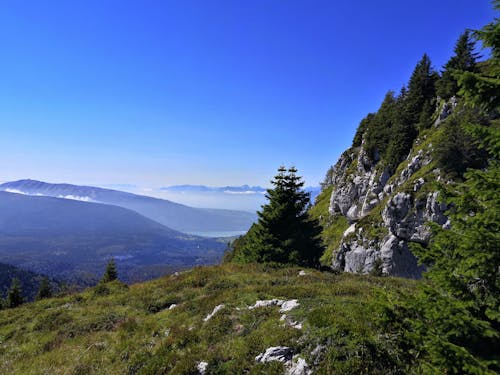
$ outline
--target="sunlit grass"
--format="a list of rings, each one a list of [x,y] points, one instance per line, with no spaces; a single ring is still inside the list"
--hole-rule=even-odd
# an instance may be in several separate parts
[[[254,357],[270,346],[290,346],[311,364],[315,362],[318,373],[336,373],[344,369],[377,369],[377,355],[364,349],[380,340],[383,328],[377,325],[377,294],[387,288],[405,290],[413,288],[414,281],[391,278],[379,278],[355,275],[336,275],[306,269],[307,276],[298,276],[299,268],[271,268],[260,265],[241,266],[228,264],[221,266],[196,268],[187,272],[128,287],[116,282],[107,284],[105,292],[96,287],[80,294],[46,300],[9,310],[0,311],[0,373],[11,374],[96,374],[100,373],[117,374],[127,373],[156,374],[161,373],[184,374],[192,373],[199,361],[209,362],[208,373],[284,373],[281,363],[257,364]],[[303,330],[284,325],[277,307],[248,309],[257,299],[299,299],[300,306],[287,314],[291,320],[303,322]],[[205,323],[203,318],[219,304],[226,306]],[[321,345],[325,346],[316,357],[310,353]],[[353,351],[357,356],[341,354]],[[329,359],[337,361],[334,366]]]

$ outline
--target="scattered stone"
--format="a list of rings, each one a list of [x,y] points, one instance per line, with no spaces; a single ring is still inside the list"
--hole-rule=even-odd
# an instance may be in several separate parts
[[[272,347],[268,348],[265,352],[258,355],[255,359],[256,361],[261,363],[275,361],[284,362],[291,361],[293,354],[293,350],[288,347],[281,346],[277,347]]]
[[[445,229],[449,230],[451,227],[451,223],[449,219],[442,225],[443,230],[444,229]]]
[[[164,332],[164,336],[167,337],[170,335],[170,329],[166,329]]]
[[[223,308],[226,306],[223,304],[220,305],[216,306],[213,311],[206,316],[203,320],[205,322],[206,322],[212,318],[215,314]]]
[[[274,299],[270,300],[258,300],[253,306],[249,306],[248,309],[252,309],[264,307],[274,306],[276,305],[281,306],[283,302],[282,300]]]
[[[204,375],[206,374],[207,366],[208,368],[208,363],[204,361],[202,361],[197,364],[198,375]]]
[[[356,224],[354,223],[352,224],[344,231],[343,236],[344,237],[345,237],[352,233],[355,233],[356,229]]]
[[[420,178],[416,180],[414,184],[413,191],[416,192],[424,185],[425,181],[423,178]]]
[[[177,304],[171,304],[168,309],[171,310],[177,306]]]
[[[291,327],[297,329],[302,329],[302,323],[295,321],[291,319],[285,314],[284,314],[280,317],[280,321],[282,321],[284,322]]]
[[[258,300],[253,306],[249,306],[248,309],[253,309],[257,308],[275,306],[279,306],[281,307],[279,311],[282,313],[287,312],[299,306],[300,305],[296,299],[290,300],[284,301],[286,300],[272,299],[270,300]]]
[[[308,364],[307,363],[304,359],[297,356],[294,356],[292,361],[286,364],[286,366],[285,375],[308,375],[312,374],[312,372],[309,368]]]
[[[306,276],[307,274],[304,270],[300,270],[302,271],[299,271],[298,276]]]
[[[317,345],[313,351],[311,352],[311,356],[315,357],[321,355],[326,348],[326,346],[324,345]]]
[[[298,300],[294,299],[293,300],[283,301],[281,305],[281,309],[279,310],[281,313],[290,311],[291,310],[299,306]]]

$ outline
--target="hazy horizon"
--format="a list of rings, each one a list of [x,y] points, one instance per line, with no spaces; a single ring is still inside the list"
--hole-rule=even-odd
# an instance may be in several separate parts
[[[142,186],[127,184],[75,184],[70,181],[66,181],[65,184],[84,186],[90,186],[121,191],[156,198],[169,200],[178,203],[197,208],[214,208],[249,211],[253,213],[260,209],[262,205],[266,203],[265,191],[269,186],[228,185],[224,186],[186,185],[175,185],[167,187],[163,186]],[[319,186],[314,187],[304,187],[313,194],[310,195],[313,201],[319,190]],[[9,190],[8,188],[7,192],[24,194],[23,190]],[[15,181],[4,181],[0,180],[0,184]],[[52,181],[40,181],[47,183],[55,183]]]

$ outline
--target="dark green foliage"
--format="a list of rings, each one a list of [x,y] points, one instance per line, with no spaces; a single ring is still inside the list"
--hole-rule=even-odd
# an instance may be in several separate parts
[[[404,100],[404,110],[405,120],[410,124],[414,124],[418,123],[421,117],[421,114],[426,102],[434,101],[436,94],[435,84],[438,77],[436,72],[432,69],[431,62],[427,54],[424,54],[422,58],[418,63],[415,68],[408,84],[408,90]]]
[[[487,25],[478,31],[474,32],[474,36],[482,41],[483,46],[491,48],[492,56],[488,62],[482,65],[478,72],[465,72],[457,75],[458,80],[459,92],[471,105],[490,111],[499,111],[500,103],[500,19],[496,18],[493,22]],[[500,11],[500,0],[493,1],[495,9]]]
[[[391,138],[393,136],[392,132],[397,118],[398,106],[398,100],[394,95],[394,91],[389,91],[386,95],[379,109],[375,115],[367,117],[364,121],[366,129],[365,144],[364,146],[368,154],[373,161],[377,161],[380,159],[380,155],[386,151]]]
[[[492,86],[497,85],[495,96],[487,96],[481,81],[486,77],[467,71],[456,75],[465,101],[465,108],[459,108],[443,125],[443,130],[435,151],[435,156],[440,167],[457,174],[464,173],[464,182],[444,186],[442,190],[442,195],[451,208],[448,212],[452,229],[446,230],[437,225],[433,225],[433,236],[428,246],[414,246],[413,251],[428,268],[417,294],[406,298],[405,302],[390,300],[385,315],[388,329],[399,336],[399,346],[417,358],[424,373],[469,374],[495,374],[500,372],[500,267],[500,155],[500,129],[494,102],[499,99],[499,85],[492,80],[486,79]],[[487,35],[489,39],[484,39],[484,44],[493,48],[493,56],[490,67],[498,63],[500,44],[500,30],[497,20],[475,35]],[[477,78],[474,84],[464,85],[464,79]],[[485,168],[480,162],[486,159],[488,163]],[[500,9],[500,1],[495,1],[496,6]]]
[[[110,259],[106,267],[106,268],[105,272],[101,281],[101,283],[105,283],[116,280],[118,279],[118,275],[115,262],[113,258],[111,259]]]
[[[360,123],[356,131],[354,138],[353,137],[352,147],[357,147],[361,146],[364,134],[370,127],[370,123],[371,123],[375,116],[375,114],[373,113],[369,113]]]
[[[441,79],[437,83],[437,95],[446,100],[457,94],[458,90],[458,83],[455,76],[457,72],[474,72],[476,69],[476,61],[477,55],[474,51],[475,47],[475,43],[471,38],[470,31],[465,31],[459,38],[454,49],[455,55],[445,64]]]
[[[457,110],[441,125],[442,130],[434,147],[433,158],[437,161],[437,166],[445,172],[453,177],[462,177],[465,172],[468,168],[484,168],[487,157],[485,151],[480,149],[474,141],[472,137],[466,132],[465,127],[468,123],[475,123],[483,125],[488,125],[489,121],[476,110],[469,108],[462,108]]]
[[[252,262],[271,262],[285,264],[296,264],[315,267],[319,265],[319,259],[323,252],[320,236],[321,230],[318,221],[310,217],[308,211],[311,195],[303,190],[303,184],[295,168],[280,167],[277,174],[271,183],[275,187],[268,189],[266,197],[269,201],[258,214],[259,218],[258,222],[252,226],[246,235],[235,244],[234,261],[245,263]]]
[[[22,295],[22,291],[20,283],[18,279],[14,278],[12,282],[11,286],[7,294],[6,302],[6,306],[9,308],[14,308],[19,306],[24,303],[24,299]]]
[[[33,301],[37,293],[41,281],[44,276],[21,268],[6,264],[0,263],[0,297],[5,297],[9,288],[10,288],[13,278],[17,278],[23,286],[22,290],[25,301]],[[57,291],[60,289],[60,283],[54,279],[50,279],[51,286]]]
[[[413,306],[417,314],[412,323],[416,336],[417,347],[425,354],[426,366],[440,372],[460,374],[473,373],[492,373],[500,371],[500,357],[498,351],[500,344],[500,249],[500,159],[500,129],[493,127],[474,127],[472,131],[477,139],[481,139],[491,156],[488,167],[484,170],[469,170],[465,175],[465,182],[447,192],[447,199],[453,208],[449,213],[452,225],[450,230],[443,230],[438,226],[434,226],[434,236],[428,248],[414,248],[420,260],[431,267],[426,274],[427,282],[422,285]]]
[[[403,87],[398,97],[391,90],[387,93],[381,106],[376,114],[367,116],[359,126],[353,145],[361,144],[359,139],[364,133],[364,147],[369,157],[375,162],[382,160],[390,169],[395,170],[399,164],[408,154],[419,131],[429,128],[432,124],[431,119],[435,109],[435,86],[438,76],[436,72],[432,69],[429,57],[425,54],[416,66],[408,83],[408,88]]]
[[[41,280],[39,288],[35,300],[40,300],[45,298],[49,298],[53,295],[49,280],[46,276]]]
[[[374,262],[374,264],[372,270],[370,271],[370,275],[373,276],[379,276],[377,277],[383,276],[383,262],[381,258],[376,258]]]
[[[434,110],[435,104],[435,83],[438,77],[436,72],[432,69],[431,62],[428,56],[425,54],[416,66],[409,81],[407,90],[403,91],[399,98],[399,104],[391,134],[392,136],[385,155],[386,162],[393,170],[407,156],[418,134],[418,128],[422,129],[430,126],[430,118]]]

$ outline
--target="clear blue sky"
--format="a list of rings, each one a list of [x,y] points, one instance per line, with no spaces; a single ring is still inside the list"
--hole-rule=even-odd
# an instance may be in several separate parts
[[[480,28],[495,16],[489,0],[335,0],[257,0],[249,1],[227,0],[130,1],[118,0],[25,1],[3,0],[0,8],[0,181],[29,178],[58,182],[97,184],[126,183],[152,187],[179,184],[227,185],[244,183],[266,185],[280,164],[295,164],[309,185],[316,185],[344,149],[350,145],[357,124],[366,113],[376,110],[388,89],[398,90],[407,80],[416,62],[427,51],[437,69],[451,56],[455,40],[465,28]]]

